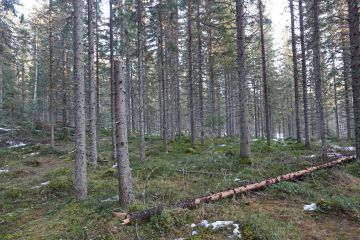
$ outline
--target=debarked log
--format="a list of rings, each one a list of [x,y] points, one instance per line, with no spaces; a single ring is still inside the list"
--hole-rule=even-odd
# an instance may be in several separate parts
[[[145,220],[150,218],[155,215],[158,215],[162,213],[166,210],[174,209],[178,208],[185,209],[190,209],[195,207],[203,203],[208,203],[216,201],[222,199],[231,197],[237,194],[249,192],[262,189],[265,187],[276,184],[283,181],[288,181],[295,180],[308,174],[319,170],[324,169],[331,168],[335,166],[351,162],[356,160],[356,156],[349,156],[340,158],[331,162],[310,167],[303,170],[298,171],[278,176],[278,177],[268,179],[260,182],[249,184],[235,188],[221,191],[210,195],[204,196],[198,198],[185,200],[180,201],[173,204],[164,205],[160,205],[153,208],[135,212],[124,213],[120,212],[112,212],[113,216],[118,218],[122,220],[122,224],[126,225],[139,220]]]

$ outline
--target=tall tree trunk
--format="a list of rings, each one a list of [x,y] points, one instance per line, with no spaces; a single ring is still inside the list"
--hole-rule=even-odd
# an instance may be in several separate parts
[[[192,4],[190,0],[189,0],[187,6],[187,31],[188,37],[187,41],[188,55],[188,76],[189,96],[190,125],[191,143],[193,145],[195,145],[195,132],[194,111],[194,103],[193,95],[194,91],[193,86],[193,71],[192,44]]]
[[[85,200],[87,196],[86,163],[86,137],[85,139],[86,132],[85,125],[86,127],[85,118],[85,87],[84,78],[83,45],[83,22],[82,18],[83,2],[82,0],[73,0],[74,12],[74,65],[75,99],[75,170],[75,194],[77,199],[81,200]]]
[[[65,29],[63,33],[62,40],[62,90],[62,127],[64,135],[67,136],[68,134],[68,103],[67,99],[68,89],[68,75],[67,60],[66,43],[65,45],[66,39],[67,29]]]
[[[90,103],[90,143],[91,141],[90,148],[90,163],[96,168],[98,155],[97,150],[97,113],[96,108],[97,110],[96,90],[97,88],[96,83],[96,79],[94,73],[94,63],[95,63],[94,59],[95,55],[94,56],[95,51],[94,46],[94,33],[93,10],[94,0],[88,0],[88,45],[89,43],[88,52],[88,77],[89,81]]]
[[[3,58],[0,52],[0,117],[3,121]]]
[[[262,0],[258,0],[259,13],[260,17],[260,33],[261,49],[262,69],[263,90],[264,105],[265,119],[265,128],[267,144],[270,145],[271,141],[270,119],[270,112],[268,100],[268,96],[267,75],[266,59],[265,44],[264,34],[263,17],[263,9]]]
[[[126,207],[133,202],[134,198],[132,191],[131,172],[130,164],[129,159],[127,126],[126,117],[126,92],[124,74],[124,64],[122,59],[116,58],[114,61],[115,102],[116,103],[115,108],[116,131],[117,151],[118,182],[119,186],[119,202],[122,207]]]
[[[307,71],[306,60],[305,35],[304,30],[303,9],[303,3],[302,5],[303,0],[299,0],[299,11],[300,31],[301,50],[302,64],[302,82],[304,113],[304,124],[305,146],[310,146],[310,141],[309,122],[308,109],[307,80]]]
[[[358,162],[360,159],[360,45],[359,47],[360,42],[359,21],[359,8],[357,0],[348,0],[349,18],[350,40],[351,61],[352,71],[353,100],[354,108],[355,137],[356,149],[356,155]]]
[[[55,144],[54,129],[54,118],[55,98],[54,100],[55,94],[54,73],[53,52],[53,29],[52,4],[52,0],[49,0],[49,15],[48,19],[49,23],[49,64],[50,62],[49,71],[49,77],[50,81],[49,86],[49,95],[50,99],[49,106],[49,114],[50,126],[51,136],[50,143],[53,148]]]
[[[203,103],[203,86],[202,65],[202,60],[203,62],[202,55],[202,38],[201,19],[200,20],[201,14],[200,10],[201,6],[201,1],[198,1],[197,6],[196,24],[197,28],[198,38],[198,47],[197,51],[198,69],[198,74],[199,94],[199,114],[200,128],[201,144],[204,144],[204,122]]]
[[[109,35],[110,61],[110,75],[111,95],[111,116],[112,136],[112,151],[113,159],[116,159],[116,142],[115,131],[116,133],[115,126],[115,101],[114,90],[115,92],[114,85],[114,65],[113,61],[114,55],[113,44],[114,40],[113,31],[113,20],[114,16],[113,9],[113,0],[109,0],[109,28],[110,33],[109,31],[110,37]]]
[[[137,34],[138,56],[138,66],[139,88],[139,117],[140,139],[140,160],[143,161],[145,160],[145,132],[144,111],[144,80],[143,75],[144,71],[143,66],[143,50],[144,52],[143,45],[143,22],[142,18],[143,8],[142,0],[137,0],[137,13],[138,29]]]
[[[294,6],[293,0],[290,0],[290,4],[291,22],[292,45],[292,49],[293,71],[294,77],[295,107],[296,128],[296,138],[298,143],[301,143],[301,135],[300,114],[300,100],[298,88],[298,80],[298,74],[297,57],[296,40],[295,27]]]
[[[248,121],[248,109],[247,86],[246,74],[245,59],[245,33],[244,4],[245,4],[244,0],[236,0],[236,15],[237,37],[237,58],[238,70],[239,92],[240,114],[240,157],[250,157],[250,145]]]
[[[178,37],[179,25],[179,18],[178,7],[176,4],[176,8],[174,14],[174,41],[176,45],[175,60],[175,81],[176,79],[175,88],[175,97],[176,121],[177,135],[180,137],[182,133],[181,122],[181,114],[180,93],[180,72],[179,67],[180,69],[179,56],[179,50],[178,41],[179,35]]]
[[[159,37],[159,41],[158,48],[159,46],[160,68],[160,74],[161,86],[162,92],[161,90],[162,108],[162,132],[164,151],[165,155],[169,154],[168,153],[168,126],[167,115],[168,117],[167,108],[167,92],[165,74],[164,52],[164,28],[163,15],[164,7],[163,2],[164,1],[160,0],[159,5],[159,25],[160,23],[159,30],[160,30]]]
[[[320,9],[319,4],[319,0],[313,0],[313,22],[314,26],[313,39],[314,44],[313,55],[314,72],[315,86],[316,105],[317,111],[317,126],[320,139],[321,139],[322,147],[326,147],[325,119],[324,113],[323,100],[323,84],[321,74],[320,48],[320,40],[319,19],[319,15]]]
[[[349,68],[350,64],[350,60],[349,45],[347,36],[349,35],[347,28],[347,27],[344,25],[348,23],[341,22],[341,33],[342,49],[343,71],[344,91],[345,105],[346,117],[347,135],[347,139],[350,140],[353,136],[352,126],[351,119],[352,119],[351,114],[351,109],[352,107],[350,99],[350,91],[349,87],[350,75],[350,70]]]
[[[339,120],[338,105],[338,101],[337,84],[336,74],[335,59],[335,49],[333,55],[332,59],[333,75],[334,73],[333,77],[334,93],[335,115],[336,131],[336,135],[339,140],[340,136]]]
[[[35,26],[34,33],[34,62],[35,72],[33,88],[32,115],[32,122],[33,128],[37,119],[37,108],[38,88],[38,54],[37,35],[37,29]],[[2,74],[1,68],[2,64],[1,59],[0,57],[0,84],[1,86],[2,84],[2,78],[1,74]],[[0,92],[2,89],[0,85]],[[0,101],[2,101],[2,96],[0,99]],[[0,110],[1,112],[2,107],[0,107],[1,108]],[[0,95],[2,95],[2,93],[0,93]],[[1,118],[1,113],[0,116]]]
[[[99,140],[100,134],[100,126],[101,128],[100,119],[100,70],[99,66],[100,58],[100,41],[99,22],[99,17],[100,19],[99,12],[99,8],[100,8],[99,4],[99,0],[96,0],[95,5],[95,28],[96,40],[95,38],[96,52],[95,70],[96,80],[96,104],[97,124],[97,137]]]

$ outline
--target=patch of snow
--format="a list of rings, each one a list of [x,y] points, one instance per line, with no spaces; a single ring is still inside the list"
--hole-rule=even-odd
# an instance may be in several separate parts
[[[236,237],[241,238],[240,225],[238,224],[233,224],[234,228],[235,227],[233,231],[233,237]]]
[[[256,139],[251,139],[252,142],[255,142],[259,140],[259,139],[254,138]]]
[[[39,189],[40,187],[48,185],[50,182],[51,181],[48,181],[44,182],[39,185],[33,187],[30,189]]]
[[[20,142],[16,144],[14,143],[16,142],[10,141],[5,142],[11,146],[7,147],[11,149],[12,148],[17,148],[26,146],[28,144],[22,143],[24,142]]]
[[[210,223],[206,220],[202,220],[198,225],[198,226],[202,226],[206,228],[212,228],[212,230],[216,230],[224,228],[229,226],[233,226],[234,228],[232,232],[232,235],[228,236],[231,238],[241,238],[240,225],[236,223],[233,222],[235,221],[216,221],[212,223]],[[192,235],[196,235],[197,233],[197,231],[196,230],[192,230]],[[197,225],[193,223],[191,224],[191,228],[195,228]]]
[[[238,183],[247,182],[247,180],[243,180],[239,178],[235,178],[234,181],[234,182]]]
[[[355,147],[351,146],[346,146],[332,145],[331,147],[336,150],[345,151],[354,151],[356,150]]]
[[[176,240],[185,240],[185,238],[176,238],[178,239],[173,239]]]
[[[0,127],[0,131],[3,131],[7,132],[11,131],[11,129],[1,128]]]
[[[30,156],[35,156],[40,154],[40,152],[34,152],[29,155]]]
[[[224,144],[222,144],[218,146],[222,147],[226,147],[226,145]]]
[[[195,230],[193,230],[192,233],[192,235],[197,235],[199,233]]]
[[[305,210],[303,211],[314,211],[318,208],[317,207],[316,203],[312,203],[309,205],[304,205],[303,209]]]
[[[113,168],[118,168],[116,167],[118,166],[116,162],[112,167]]]
[[[9,172],[9,169],[0,169],[0,174],[7,173]]]
[[[208,225],[213,227],[211,228],[214,230],[221,228],[223,228],[230,225],[234,224],[234,222],[232,221],[217,221]]]

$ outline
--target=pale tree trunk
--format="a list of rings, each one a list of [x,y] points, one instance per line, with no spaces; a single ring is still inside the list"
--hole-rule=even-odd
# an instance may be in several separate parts
[[[160,72],[161,91],[162,113],[161,111],[162,119],[162,127],[161,131],[162,131],[163,142],[164,152],[166,156],[168,153],[168,126],[167,115],[168,117],[167,108],[167,93],[165,75],[164,51],[164,31],[163,12],[164,6],[162,0],[160,0],[158,5],[159,9],[158,8],[159,22],[160,26],[159,27],[160,32],[159,33],[158,46],[159,50]]]
[[[54,129],[54,117],[55,99],[54,73],[53,52],[53,27],[52,6],[52,0],[49,0],[49,19],[48,17],[49,25],[49,65],[50,63],[49,70],[49,77],[50,81],[49,86],[49,98],[50,96],[49,103],[49,114],[50,126],[51,136],[50,143],[53,148],[55,144]]]
[[[0,118],[3,119],[3,58],[0,54]]]
[[[348,0],[349,18],[350,40],[351,61],[352,75],[353,96],[354,112],[355,134],[355,139],[357,158],[358,162],[360,159],[360,48],[359,43],[360,45],[359,21],[359,8],[357,0]]]
[[[245,4],[244,0],[236,0],[236,15],[237,37],[237,53],[238,75],[239,86],[240,120],[240,157],[250,157],[250,140],[248,122],[248,109],[247,86],[246,74],[245,59],[245,25],[244,12]]]
[[[188,77],[189,97],[190,125],[191,143],[194,147],[195,143],[195,130],[194,111],[194,100],[193,95],[194,91],[193,86],[193,68],[192,63],[193,65],[192,50],[192,5],[191,1],[188,1],[187,12],[187,31],[188,37],[187,41],[188,55]]]
[[[129,160],[128,139],[127,131],[126,108],[126,91],[124,73],[124,64],[122,59],[116,58],[114,61],[115,103],[116,103],[115,108],[116,133],[117,151],[118,182],[119,186],[119,202],[122,207],[126,207],[133,202],[134,198],[132,191],[131,172],[130,164]]]
[[[212,29],[209,26],[208,31],[208,55],[209,61],[208,59],[209,69],[209,77],[210,89],[210,93],[211,103],[210,101],[211,107],[210,109],[211,113],[211,137],[214,138],[215,136],[215,123],[216,105],[215,107],[216,101],[215,82],[214,64],[213,49]]]
[[[320,49],[320,41],[319,18],[319,14],[320,10],[319,5],[319,0],[313,0],[313,20],[314,28],[313,39],[314,44],[313,55],[314,72],[315,86],[316,108],[317,110],[317,125],[319,136],[321,140],[322,147],[325,149],[326,145],[325,120],[323,102],[323,82],[321,76],[321,72]]]
[[[98,155],[97,150],[97,111],[96,89],[97,89],[94,69],[95,57],[94,52],[95,54],[94,43],[94,33],[93,10],[94,0],[88,0],[88,45],[89,43],[88,51],[88,77],[89,81],[90,103],[90,162],[93,167],[96,167]]]
[[[96,47],[96,60],[95,64],[96,68],[95,73],[96,71],[96,104],[97,124],[97,136],[99,140],[100,130],[100,125],[101,127],[100,120],[100,74],[99,63],[100,59],[99,52],[100,52],[99,47],[99,34],[100,36],[99,29],[99,8],[100,8],[99,4],[99,0],[96,0],[95,11],[95,23],[96,39],[96,43],[95,41]]]
[[[334,73],[333,77],[334,93],[335,115],[336,129],[336,133],[338,140],[340,137],[339,118],[338,107],[338,101],[337,84],[336,74],[335,59],[335,49],[333,55],[332,59],[333,75]]]
[[[137,0],[137,7],[138,29],[137,33],[138,55],[138,66],[139,88],[139,117],[140,139],[140,160],[143,161],[145,160],[145,132],[144,111],[144,79],[143,75],[144,71],[143,64],[143,50],[144,52],[143,45],[143,19],[142,21],[143,7],[142,0]]]
[[[199,99],[199,114],[200,128],[201,144],[204,144],[204,122],[203,103],[203,86],[202,65],[202,60],[203,62],[202,55],[202,35],[201,22],[200,15],[201,17],[200,9],[201,1],[198,1],[197,6],[196,24],[198,36],[198,46],[197,51],[198,69]]]
[[[109,35],[110,60],[110,72],[111,98],[111,117],[112,137],[112,151],[113,159],[116,159],[116,148],[115,127],[115,103],[114,90],[115,92],[114,85],[114,66],[113,60],[114,56],[113,45],[113,16],[114,18],[113,9],[113,0],[109,0],[109,15],[110,13],[109,22],[109,31],[110,37]]]
[[[176,80],[175,87],[175,96],[176,122],[177,135],[180,137],[182,133],[181,122],[181,114],[180,93],[180,75],[179,77],[180,72],[179,68],[180,68],[179,60],[178,39],[179,23],[178,8],[177,5],[174,14],[174,41],[177,47],[177,50],[174,55],[175,59],[175,82]]]
[[[265,127],[265,132],[267,144],[270,145],[271,138],[270,121],[270,111],[269,107],[268,88],[267,84],[266,67],[266,60],[265,45],[264,28],[264,24],[263,9],[262,0],[258,0],[260,19],[260,33],[261,53],[261,63],[262,69],[263,91],[264,97]]]
[[[300,31],[301,52],[302,62],[302,85],[303,95],[304,115],[304,126],[305,144],[306,146],[310,146],[310,139],[309,124],[308,109],[307,80],[307,72],[305,46],[305,37],[304,28],[303,11],[303,7],[302,0],[299,0],[299,11]]]
[[[84,78],[83,45],[83,22],[82,18],[83,2],[82,0],[73,0],[74,10],[74,66],[75,100],[75,171],[75,195],[78,200],[85,200],[87,196],[86,163],[86,132],[85,125],[86,127],[85,118],[85,87]]]
[[[66,43],[65,45],[67,32],[67,27],[66,25],[62,38],[62,65],[62,124],[63,132],[67,137],[68,133],[68,103],[67,99],[68,91],[68,83],[69,85],[68,76],[67,60]]]
[[[37,107],[38,89],[38,54],[37,35],[37,28],[35,28],[34,31],[34,62],[35,72],[33,88],[33,92],[32,117],[32,122],[33,128],[37,118]],[[1,61],[0,64],[1,66]],[[1,71],[0,73],[1,75]]]
[[[300,100],[298,88],[299,88],[298,72],[297,57],[296,41],[295,26],[294,7],[293,0],[290,0],[290,4],[291,22],[292,45],[292,52],[293,68],[294,80],[295,104],[296,134],[296,138],[298,143],[301,143],[301,135],[300,114]]]

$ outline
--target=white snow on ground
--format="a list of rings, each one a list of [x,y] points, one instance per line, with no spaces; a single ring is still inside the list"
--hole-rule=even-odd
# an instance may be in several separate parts
[[[218,146],[220,147],[226,147],[226,145],[224,144],[220,145]]]
[[[1,128],[0,127],[0,131],[3,131],[7,132],[11,131],[11,129]]]
[[[176,238],[178,239],[174,239],[177,240],[185,240],[185,238]]]
[[[308,205],[304,205],[304,208],[303,206],[304,211],[314,211],[318,208],[317,207],[316,203],[312,203]]]
[[[35,156],[40,154],[40,152],[34,152],[29,155],[30,156]]]
[[[10,141],[5,142],[10,145],[8,148],[17,148],[26,146],[28,144],[22,143],[24,142],[20,142],[16,144],[14,143],[16,142]]]
[[[192,233],[192,235],[197,235],[199,233],[195,230],[193,230]]]
[[[0,169],[0,174],[7,173],[9,172],[9,169]]]
[[[240,225],[236,223],[233,222],[235,221],[216,221],[212,223],[210,223],[206,220],[203,220],[197,225],[193,223],[191,224],[191,228],[196,228],[194,227],[201,226],[207,228],[212,228],[210,229],[215,230],[222,229],[229,226],[233,226],[234,228],[233,232],[232,230],[232,235],[228,236],[231,238],[235,237],[237,238],[241,238]],[[198,233],[196,230],[192,230],[192,235],[196,235]]]
[[[346,146],[332,145],[331,147],[336,150],[347,151],[354,151],[356,150],[355,147],[351,146]]]
[[[43,186],[45,186],[49,184],[51,182],[49,181],[45,182],[44,182],[39,185],[33,187],[30,189],[38,189],[42,187]]]
[[[112,167],[113,168],[118,168],[116,167],[118,166],[116,162]]]

